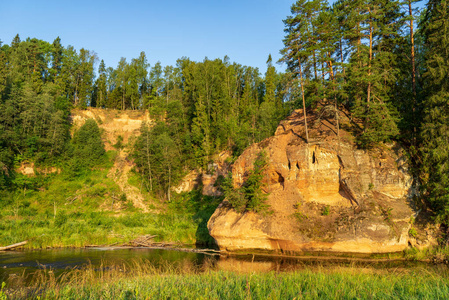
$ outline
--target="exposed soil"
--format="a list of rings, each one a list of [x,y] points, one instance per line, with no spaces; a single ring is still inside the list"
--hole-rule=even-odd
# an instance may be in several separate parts
[[[106,150],[117,150],[118,154],[115,159],[114,164],[108,173],[108,177],[114,180],[128,201],[132,201],[134,207],[141,209],[144,212],[149,212],[148,206],[148,202],[138,187],[130,184],[129,181],[130,173],[134,166],[132,159],[129,154],[131,153],[133,143],[140,133],[140,128],[144,122],[151,124],[152,122],[149,116],[148,112],[136,111],[124,111],[105,109],[89,108],[86,110],[76,110],[72,111],[73,131],[82,126],[87,119],[95,119],[102,131],[102,135]],[[114,147],[121,136],[123,140],[122,143],[123,147],[120,149]],[[159,212],[156,209],[151,212]],[[151,203],[154,207],[156,203]],[[119,206],[114,207],[119,209]]]

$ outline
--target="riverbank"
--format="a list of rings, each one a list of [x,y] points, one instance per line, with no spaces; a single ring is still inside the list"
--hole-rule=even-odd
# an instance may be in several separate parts
[[[27,240],[26,249],[39,249],[69,247],[84,247],[92,245],[111,245],[124,244],[146,235],[154,236],[153,241],[174,244],[209,244],[213,242],[206,227],[209,218],[222,199],[202,195],[196,191],[172,196],[172,202],[158,202],[153,199],[154,204],[148,204],[149,211],[145,212],[133,206],[132,202],[120,193],[120,189],[108,177],[108,162],[105,167],[93,170],[80,177],[69,180],[60,174],[29,178],[42,188],[16,192],[0,192],[0,246],[5,246]],[[139,182],[139,176],[134,173],[130,178],[131,182]],[[148,193],[147,198],[152,199]]]
[[[79,270],[73,270],[57,278],[48,269],[35,273],[33,285],[28,287],[18,285],[14,288],[4,287],[0,295],[0,299],[102,299],[224,299],[393,299],[445,299],[449,293],[449,275],[446,269],[437,271],[423,268],[388,268],[384,269],[352,266],[348,267],[316,266],[290,272],[234,272],[219,270],[211,263],[205,263],[198,267],[191,264],[181,262],[175,266],[156,266],[136,261],[132,265],[111,267],[106,271],[96,271],[92,266]]]

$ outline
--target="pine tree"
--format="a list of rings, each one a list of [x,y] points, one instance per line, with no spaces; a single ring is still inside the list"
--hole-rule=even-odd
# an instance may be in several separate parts
[[[449,0],[438,1],[430,0],[427,5],[427,9],[421,32],[424,36],[426,49],[425,62],[424,85],[426,89],[424,101],[424,118],[421,135],[422,141],[421,151],[423,158],[422,168],[423,172],[423,190],[427,200],[438,214],[441,220],[449,222],[449,82],[446,78],[449,78]]]
[[[317,94],[318,75],[317,54],[318,49],[316,37],[317,17],[324,4],[319,0],[308,1],[306,0],[298,0],[292,5],[291,10],[292,16],[288,16],[284,22],[286,35],[283,42],[285,47],[281,51],[284,57],[280,60],[286,63],[289,70],[294,74],[295,78],[299,77],[299,83],[301,92],[306,138],[307,144],[309,141],[306,108],[306,92],[307,72],[313,69],[313,74],[310,79],[313,84],[310,87],[310,92],[308,93],[311,97],[312,102],[316,101],[315,95]]]
[[[52,46],[52,58],[51,77],[54,82],[59,75],[60,75],[62,67],[63,61],[63,48],[61,44],[61,40],[58,36],[53,42]]]
[[[380,142],[383,142],[395,137],[398,133],[396,113],[391,103],[392,90],[391,86],[395,84],[398,71],[394,54],[392,50],[397,46],[397,37],[401,25],[400,21],[401,17],[399,1],[387,1],[360,0],[356,1],[341,1],[346,17],[343,23],[345,27],[344,34],[348,44],[349,65],[346,76],[348,93],[351,101],[354,115],[362,121],[363,129],[358,138],[359,144],[364,147],[369,147]]]
[[[259,127],[258,136],[257,140],[261,140],[270,136],[273,134],[280,120],[278,118],[281,107],[276,107],[276,81],[276,72],[275,68],[272,64],[272,58],[270,53],[267,62],[267,71],[265,75],[265,91],[263,101],[260,106],[258,112],[258,121]]]
[[[7,62],[7,49],[9,48],[7,45],[3,46],[1,40],[0,41],[0,103],[2,103],[3,93],[6,92],[7,86],[8,73]]]

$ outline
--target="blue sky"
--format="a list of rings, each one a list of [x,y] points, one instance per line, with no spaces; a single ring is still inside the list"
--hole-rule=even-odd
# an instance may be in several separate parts
[[[155,0],[111,0],[107,1],[65,0],[0,0],[0,40],[8,45],[18,32],[21,38],[34,37],[51,42],[59,35],[64,46],[71,45],[77,49],[84,48],[95,51],[100,59],[104,59],[107,66],[115,67],[122,56],[128,61],[139,56],[140,51],[145,51],[151,66],[159,61],[164,65],[174,65],[177,59],[185,56],[196,61],[202,61],[206,56],[210,59],[222,58],[227,54],[233,62],[260,68],[261,73],[265,72],[268,54],[272,54],[274,62],[280,58],[279,51],[283,46],[284,26],[282,21],[290,12],[290,7],[294,0]],[[283,70],[284,66],[276,65],[279,70]]]
[[[291,0],[203,0],[197,1],[165,0],[153,1],[127,0],[123,1],[47,0],[43,1],[29,0],[0,0],[0,40],[8,45],[18,32],[21,38],[34,37],[51,42],[59,35],[64,46],[71,45],[77,49],[84,48],[95,51],[108,66],[115,67],[122,56],[129,60],[138,56],[141,51],[145,51],[151,66],[160,60],[163,65],[174,65],[177,59],[185,56],[197,61],[202,60],[207,56],[209,59],[222,58],[227,54],[232,61],[259,68],[264,73],[268,54],[272,53],[274,61],[280,58],[279,51],[282,47],[283,29],[283,21],[290,12]],[[282,65],[276,68],[283,69]]]

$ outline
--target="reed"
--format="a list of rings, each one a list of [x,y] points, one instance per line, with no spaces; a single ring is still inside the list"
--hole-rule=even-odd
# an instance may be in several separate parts
[[[241,273],[217,271],[211,260],[210,265],[195,266],[190,262],[184,261],[174,264],[156,266],[145,260],[136,260],[112,265],[105,264],[99,268],[88,265],[81,269],[70,270],[59,276],[53,276],[51,270],[42,270],[34,274],[29,287],[17,285],[13,290],[9,282],[4,294],[10,299],[178,299],[446,299],[449,292],[449,276],[447,271],[437,272],[426,269],[407,269],[385,270],[349,267],[334,267],[328,268],[320,266],[292,272]]]

